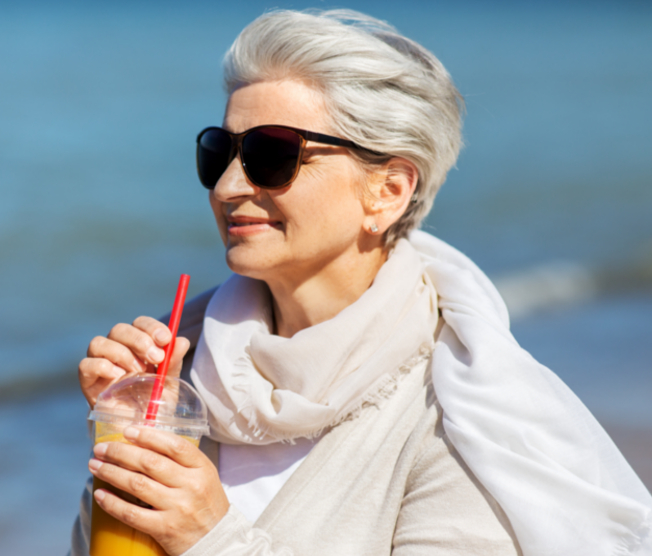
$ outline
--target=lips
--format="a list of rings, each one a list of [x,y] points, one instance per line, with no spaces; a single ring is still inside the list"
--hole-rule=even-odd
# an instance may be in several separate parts
[[[228,228],[229,234],[236,235],[240,235],[263,232],[272,229],[277,229],[281,227],[281,223],[273,219],[240,215],[227,216]]]
[[[228,216],[227,220],[230,226],[243,226],[260,224],[264,224],[275,225],[280,224],[279,222],[268,218],[253,217],[247,216]]]

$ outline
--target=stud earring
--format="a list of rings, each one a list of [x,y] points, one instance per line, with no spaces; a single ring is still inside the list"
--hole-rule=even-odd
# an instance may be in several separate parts
[[[378,228],[376,224],[377,223],[372,223],[370,227],[370,231],[373,233],[377,233],[378,232]]]

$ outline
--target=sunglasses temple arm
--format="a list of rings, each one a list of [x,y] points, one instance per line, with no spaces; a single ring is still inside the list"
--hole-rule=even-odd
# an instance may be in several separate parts
[[[351,148],[363,148],[354,143],[354,142],[336,137],[315,132],[306,131],[303,135],[305,139],[311,141],[326,144]]]
[[[352,141],[324,134],[308,131],[306,131],[302,134],[306,140],[320,143],[350,148],[367,152],[377,156],[384,156],[385,154],[360,146]]]

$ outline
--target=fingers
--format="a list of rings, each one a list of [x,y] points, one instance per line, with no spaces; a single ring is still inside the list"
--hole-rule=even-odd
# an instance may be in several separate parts
[[[154,367],[163,361],[165,354],[164,348],[170,343],[172,336],[170,330],[162,323],[150,317],[140,316],[131,325],[123,323],[117,324],[112,328],[107,337],[97,336],[90,342],[87,352],[87,357],[79,363],[79,378],[82,391],[89,404],[93,407],[98,395],[111,384],[127,374],[147,372],[154,372]],[[174,349],[170,362],[169,372],[170,376],[179,376],[183,362],[183,358],[191,345],[185,338],[176,338]]]
[[[115,494],[106,489],[97,489],[94,493],[94,497],[100,507],[110,515],[130,526],[146,532],[155,529],[161,519],[157,511],[143,508],[125,501]]]
[[[90,406],[94,407],[98,395],[112,383],[117,380],[125,374],[124,370],[106,359],[85,358],[79,363],[78,374],[81,388]]]
[[[191,468],[200,468],[204,463],[205,456],[199,449],[188,440],[170,432],[158,430],[150,427],[140,427],[130,426],[123,431],[124,437],[130,442],[139,446],[166,456],[171,460],[184,467]]]
[[[149,335],[155,341],[158,346],[166,346],[170,341],[172,337],[171,333],[167,326],[155,319],[145,316],[140,316],[133,322],[133,326]]]
[[[133,373],[144,372],[147,367],[146,363],[131,349],[127,345],[116,340],[116,333],[111,339],[111,335],[107,338],[100,336],[94,337],[89,346],[87,353],[88,359],[106,360],[112,364],[122,369],[126,372]],[[122,326],[130,326],[128,325],[116,325],[112,330],[112,332]]]
[[[96,458],[89,462],[90,471],[109,486],[95,490],[95,499],[105,511],[119,520],[152,536],[169,555],[183,554],[217,524],[228,511],[229,503],[219,478],[217,469],[208,458],[189,442],[168,432],[146,427],[139,428],[129,427],[124,431],[124,437],[134,444],[111,442],[97,444],[94,449]],[[152,509],[137,506],[138,500],[151,505]],[[122,499],[112,492],[113,488],[121,490]]]
[[[146,320],[155,320],[148,317],[140,317],[135,320],[133,325],[129,325],[124,323],[119,323],[112,328],[104,342],[98,342],[97,347],[97,353],[103,354],[100,356],[107,356],[120,357],[122,361],[130,357],[134,360],[152,364],[158,364],[163,360],[165,353],[157,344],[149,332],[136,325],[141,324]],[[166,328],[159,322],[159,326]],[[157,337],[162,336],[158,332]]]
[[[155,341],[158,346],[167,346],[171,340],[172,335],[169,329],[162,323],[150,317],[139,317],[134,321],[133,326],[149,335]],[[190,346],[190,342],[185,338],[181,337],[176,337],[174,349],[170,362],[170,366],[168,371],[171,376],[179,376],[182,367],[183,359]],[[155,362],[160,364],[160,361]]]
[[[113,464],[125,469],[145,475],[168,487],[180,487],[180,467],[197,468],[203,463],[203,454],[188,441],[169,432],[157,431],[148,427],[139,428],[129,427],[125,431],[125,438],[134,444],[111,442],[97,444],[94,448],[95,457],[103,462]],[[142,430],[146,430],[147,434],[139,434]]]
[[[108,381],[114,380],[119,378],[125,374],[125,370],[115,365],[110,361],[106,359],[88,358],[82,360],[79,365],[79,375],[82,386],[89,384],[93,381],[99,379],[104,379]]]
[[[129,495],[132,495],[135,499],[123,494],[128,502],[135,503],[141,505],[146,504],[157,509],[167,509],[161,506],[161,501],[168,499],[165,492],[166,487],[143,474],[124,469],[116,465],[92,458],[89,462],[89,469],[96,477]]]
[[[157,482],[166,487],[174,488],[178,487],[179,466],[168,458],[154,452],[144,450],[136,446],[116,442],[98,443],[94,448],[95,460],[103,464],[98,471],[94,471],[89,462],[89,467],[96,476],[133,495],[139,497],[124,480],[118,483],[114,482],[127,474],[142,476]],[[137,490],[145,485],[135,485]],[[152,503],[142,498],[145,502]]]
[[[147,364],[156,365],[163,361],[165,353],[162,348],[168,345],[171,339],[171,332],[164,324],[150,317],[140,316],[131,324],[119,323],[113,327],[106,338],[101,336],[94,338],[90,343],[87,354],[89,358],[105,358],[129,372],[145,372]],[[189,347],[189,343],[185,340],[181,342],[176,340],[173,362],[179,364]]]
[[[190,347],[190,341],[183,337],[176,337],[174,349],[170,362],[168,373],[169,376],[179,377],[183,366],[183,360]]]

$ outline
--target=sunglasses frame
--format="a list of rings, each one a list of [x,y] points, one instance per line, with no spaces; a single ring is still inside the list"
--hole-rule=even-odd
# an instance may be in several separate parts
[[[302,164],[304,150],[308,141],[364,151],[377,155],[380,154],[362,147],[351,141],[320,133],[282,125],[271,125],[257,126],[236,134],[217,126],[211,126],[204,129],[197,135],[197,168],[201,183],[209,190],[213,190],[216,184],[209,186],[203,182],[199,168],[199,150],[201,146],[200,141],[205,133],[216,130],[228,134],[231,139],[231,149],[227,163],[227,168],[238,154],[239,155],[242,168],[249,181],[256,186],[263,189],[281,189],[291,184],[296,178]],[[242,144],[245,137],[249,134],[258,130],[271,128],[290,131],[297,135],[301,140],[295,168],[291,179],[280,185],[271,186],[259,183],[250,175],[246,162],[243,157]]]

